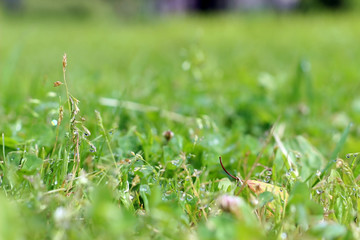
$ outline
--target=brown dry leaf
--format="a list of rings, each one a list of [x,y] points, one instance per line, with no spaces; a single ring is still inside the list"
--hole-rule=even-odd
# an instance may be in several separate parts
[[[276,196],[276,195],[280,196],[281,199],[287,201],[288,197],[288,194],[286,190],[282,188],[271,184],[253,180],[247,180],[246,183],[250,190],[256,194],[257,195],[258,195],[266,191],[271,192]]]
[[[289,197],[289,195],[286,190],[280,187],[271,184],[253,180],[242,180],[239,178],[234,176],[227,171],[222,163],[221,157],[219,157],[219,160],[222,167],[225,172],[231,177],[236,180],[242,182],[240,183],[246,184],[240,189],[239,194],[243,188],[247,186],[256,196],[267,191],[272,193],[275,199],[278,201],[280,200],[281,203],[286,203]],[[276,201],[272,201],[267,204],[268,207],[274,211],[276,208]],[[267,211],[267,217],[269,217],[273,215],[271,212]],[[283,211],[283,207],[281,205],[281,212]]]
[[[253,193],[258,196],[260,194],[267,191],[273,193],[274,197],[278,197],[283,201],[286,203],[288,199],[289,195],[286,190],[280,187],[271,184],[253,180],[248,180],[247,179],[246,184]],[[274,200],[270,202],[266,205],[274,212],[275,212],[276,206],[276,204]],[[268,210],[266,214],[268,218],[274,215],[269,211]],[[281,207],[280,211],[282,212],[283,211],[283,207]]]

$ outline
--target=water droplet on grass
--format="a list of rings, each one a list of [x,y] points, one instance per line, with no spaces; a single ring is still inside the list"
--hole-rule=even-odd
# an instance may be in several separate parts
[[[174,160],[170,161],[173,166],[178,167],[179,167],[180,163],[180,161],[178,160]]]
[[[140,192],[144,192],[146,194],[150,194],[151,192],[150,187],[147,185],[143,184],[141,185],[140,186]]]
[[[51,121],[51,125],[53,126],[57,126],[58,125],[58,121],[54,119]]]
[[[264,181],[264,182],[269,183],[271,179],[271,177],[270,176],[266,176],[265,180]]]
[[[92,144],[89,151],[92,152],[96,152],[96,147],[93,145]]]
[[[185,199],[186,194],[184,193],[183,192],[180,198],[181,201],[184,201]]]
[[[282,232],[280,236],[281,238],[282,239],[286,239],[287,237],[287,235],[284,231],[283,234]]]

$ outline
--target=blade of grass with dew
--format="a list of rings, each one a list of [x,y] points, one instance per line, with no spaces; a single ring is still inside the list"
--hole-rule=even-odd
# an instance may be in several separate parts
[[[3,152],[3,163],[5,163],[5,156],[6,158],[5,149],[5,137],[3,132],[2,134],[2,144],[3,150],[2,148]],[[1,165],[2,170],[3,168],[2,163]]]
[[[330,162],[327,165],[321,172],[320,177],[316,179],[312,186],[313,188],[324,176],[324,175],[328,173],[328,172],[332,167],[335,163],[337,161],[334,161],[340,151],[344,145],[348,136],[349,133],[352,125],[354,124],[350,123],[344,131],[332,154],[330,158]]]
[[[106,131],[104,127],[103,122],[101,115],[99,111],[95,110],[96,117],[98,125],[100,128],[102,134],[106,142],[110,152],[115,168],[117,168],[117,166],[115,158],[110,144],[110,140]]]

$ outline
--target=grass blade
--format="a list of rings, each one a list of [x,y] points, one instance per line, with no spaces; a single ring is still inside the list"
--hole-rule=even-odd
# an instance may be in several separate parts
[[[349,134],[352,123],[350,123],[344,131],[331,156],[330,161],[327,165],[321,172],[320,177],[316,179],[312,186],[313,188],[324,176],[324,175],[328,173],[328,172],[332,167],[335,163],[337,161],[334,161],[337,156],[344,145]]]

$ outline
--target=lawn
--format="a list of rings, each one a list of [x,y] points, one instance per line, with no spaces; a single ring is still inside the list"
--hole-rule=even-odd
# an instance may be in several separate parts
[[[127,21],[117,19],[113,16],[80,18],[49,16],[43,17],[1,15],[0,20],[0,175],[0,239],[263,239],[358,239],[360,234],[357,215],[360,209],[358,178],[360,171],[358,153],[360,140],[360,97],[356,95],[359,88],[360,30],[358,13],[343,13],[294,14],[284,13],[236,13],[224,15],[192,16],[165,16]],[[225,167],[237,180],[226,175],[219,162],[220,155]]]

